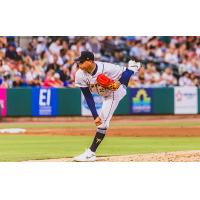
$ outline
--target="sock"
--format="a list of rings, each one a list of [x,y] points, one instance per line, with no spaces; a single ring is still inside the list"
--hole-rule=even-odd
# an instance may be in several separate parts
[[[98,147],[100,143],[101,143],[105,136],[105,134],[98,132],[96,132],[96,134],[92,144],[90,147],[90,149],[92,152],[96,152],[96,150]]]

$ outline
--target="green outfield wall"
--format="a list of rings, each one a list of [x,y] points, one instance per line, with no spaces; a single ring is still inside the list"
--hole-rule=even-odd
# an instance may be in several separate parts
[[[200,89],[198,89],[198,113],[200,113]]]
[[[58,89],[58,116],[73,115],[81,115],[81,93],[79,89],[69,88],[65,89]]]
[[[32,103],[31,88],[18,88],[14,89],[15,88],[11,89],[7,89],[7,116],[32,116]]]
[[[153,89],[152,104],[152,109],[154,114],[173,114],[174,112],[174,89],[172,88],[155,88]]]
[[[127,94],[126,95],[120,102],[114,114],[119,115],[129,115],[130,111],[130,100],[129,96],[130,94],[130,90],[127,90]]]
[[[82,114],[81,93],[80,89],[76,88],[50,89],[37,89],[37,95],[33,94],[36,90],[32,88],[13,88],[11,89],[6,89],[6,94],[4,90],[4,100],[5,105],[6,109],[4,107],[4,117],[6,116],[10,117],[12,116],[16,117],[21,116],[60,116],[79,116]],[[188,94],[182,93],[176,88],[177,94],[175,94],[175,88],[150,88],[146,89],[144,88],[136,89],[127,88],[127,95],[122,99],[117,108],[114,114],[117,115],[144,114],[175,114],[175,100],[180,101],[175,98],[183,98],[182,96],[184,95],[188,98],[192,98],[194,94],[192,94],[188,89]],[[200,113],[200,89],[198,89],[196,94],[197,98],[197,112]],[[0,99],[1,103],[3,100],[1,99],[3,95],[0,94]],[[2,114],[2,110],[0,107],[0,117]],[[141,112],[143,107],[144,107],[145,112]]]

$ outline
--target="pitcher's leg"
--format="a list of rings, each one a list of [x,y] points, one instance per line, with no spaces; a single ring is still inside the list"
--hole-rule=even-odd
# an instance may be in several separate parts
[[[87,149],[84,153],[79,156],[74,158],[75,161],[95,161],[96,159],[95,153],[98,147],[104,138],[106,133],[107,128],[109,127],[109,123],[113,115],[113,114],[117,107],[120,101],[125,95],[127,93],[123,92],[125,93],[121,93],[121,94],[119,97],[113,94],[114,95],[108,98],[104,98],[104,99],[101,112],[99,116],[101,118],[102,122],[102,124],[101,125],[97,127],[96,134],[92,143],[89,149]]]
[[[92,152],[96,152],[96,150],[104,138],[106,133],[107,128],[109,127],[109,123],[112,117],[114,112],[117,107],[120,100],[116,100],[113,98],[107,98],[109,99],[104,99],[101,112],[99,117],[101,118],[102,122],[102,124],[97,127],[96,134],[93,141],[91,146],[90,147],[90,148]]]
[[[105,98],[105,101],[104,99],[100,115],[99,116],[101,119],[103,123],[96,128],[99,129],[107,129],[109,126],[110,121],[120,101],[125,95],[120,96],[122,97],[116,98],[113,94],[113,97],[111,98]]]

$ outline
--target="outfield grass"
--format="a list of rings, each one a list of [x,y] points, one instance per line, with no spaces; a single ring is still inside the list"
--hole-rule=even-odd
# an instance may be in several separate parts
[[[47,136],[13,135],[0,135],[0,161],[20,161],[36,159],[45,159],[56,158],[71,157],[76,155],[80,153],[88,147],[93,137],[85,136]],[[102,156],[117,155],[124,155],[140,153],[165,152],[184,150],[200,150],[200,137],[167,137],[163,138],[151,137],[106,137],[99,149],[97,154]]]
[[[65,123],[38,123],[40,124],[34,123],[16,123],[12,124],[12,123],[1,124],[1,128],[31,128],[35,129],[42,128],[91,128],[91,122],[86,122],[82,123],[78,122],[67,122]],[[200,126],[200,122],[194,121],[178,122],[180,121],[169,122],[165,121],[167,122],[118,122],[116,121],[111,123],[111,127],[113,128],[126,127],[135,127],[133,126],[140,127],[150,126],[155,127],[198,127]],[[95,126],[93,123],[92,125],[95,127]]]

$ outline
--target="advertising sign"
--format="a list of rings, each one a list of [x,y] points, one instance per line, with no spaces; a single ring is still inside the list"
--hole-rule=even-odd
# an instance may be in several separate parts
[[[57,89],[55,88],[33,88],[32,91],[32,115],[35,116],[56,116],[58,112],[58,104]]]
[[[186,86],[188,87],[175,87],[174,90],[174,100],[175,114],[194,114],[198,113],[198,98],[197,87],[192,87]]]
[[[151,113],[152,111],[152,89],[150,88],[133,88],[135,89],[131,89],[130,97],[131,99],[131,113],[134,114],[140,114]]]
[[[81,94],[81,112],[83,116],[92,116],[92,114],[88,106],[83,94]],[[98,114],[99,114],[102,107],[103,99],[102,97],[97,94],[92,94],[95,102],[95,106]]]
[[[6,116],[7,111],[6,108],[6,89],[4,88],[0,88],[0,115],[2,116]]]

